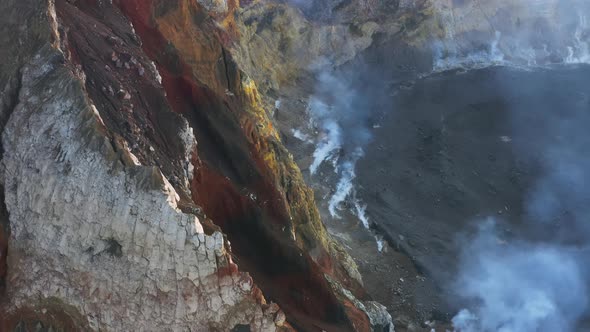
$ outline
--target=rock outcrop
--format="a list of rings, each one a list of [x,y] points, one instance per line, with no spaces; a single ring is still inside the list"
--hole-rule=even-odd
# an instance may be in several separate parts
[[[94,0],[8,0],[0,3],[0,59],[0,124],[2,131],[2,165],[0,176],[4,196],[0,208],[0,330],[25,329],[142,331],[189,330],[203,331],[350,330],[392,329],[383,308],[368,301],[353,260],[328,235],[317,212],[312,191],[305,185],[300,172],[278,137],[256,82],[241,70],[228,47],[242,43],[239,25],[235,21],[236,1]]]
[[[143,164],[124,140],[106,126],[108,122],[99,111],[88,88],[90,84],[106,82],[72,62],[72,55],[62,48],[65,43],[53,4],[30,3],[27,12],[15,11],[19,6],[2,8],[4,13],[21,14],[39,25],[38,45],[31,45],[29,54],[23,52],[14,58],[22,61],[18,74],[18,97],[12,108],[2,108],[3,114],[10,113],[3,131],[2,178],[6,208],[10,215],[10,231],[6,295],[3,299],[1,321],[2,331],[21,326],[29,330],[38,325],[57,329],[130,330],[227,330],[239,325],[249,325],[256,330],[275,330],[285,322],[276,306],[268,305],[248,275],[237,271],[220,232],[206,234],[197,215],[182,212],[179,206],[180,196],[157,166]],[[190,152],[195,144],[185,121],[169,111],[177,123],[177,143],[182,150]],[[157,88],[153,79],[155,72],[146,72],[143,76]],[[129,98],[119,90],[112,95],[126,102]],[[145,66],[145,59],[138,58],[137,62]],[[112,71],[126,70],[113,65]]]
[[[357,0],[359,1],[312,1],[296,2],[294,7],[290,1],[285,2],[261,1],[241,8],[236,12],[235,27],[241,37],[227,45],[240,68],[259,83],[262,91],[275,90],[291,85],[306,72],[314,71],[319,65],[336,67],[350,61],[373,44],[377,37],[389,39],[401,30],[396,17],[397,1],[382,0],[378,1]]]
[[[500,0],[483,1],[479,0],[425,0],[423,1],[406,1],[401,4],[400,23],[404,25],[403,40],[408,44],[431,54],[435,70],[466,66],[475,66],[492,63],[501,64],[537,66],[559,63],[586,63],[590,59],[586,37],[590,31],[585,13],[590,9],[590,5],[585,1],[574,0],[566,3],[558,0],[518,0],[514,1]]]
[[[8,275],[9,321],[18,317],[22,310],[47,310],[50,316],[61,301],[82,319],[71,318],[78,328],[116,330],[219,329],[240,324],[252,324],[254,329],[275,330],[274,317],[262,313],[263,300],[247,275],[232,270],[231,258],[225,248],[222,233],[205,234],[197,216],[182,213],[178,207],[179,196],[157,167],[141,165],[133,154],[123,146],[113,146],[101,132],[104,123],[95,107],[85,95],[80,81],[74,77],[68,68],[61,65],[62,55],[45,47],[22,70],[22,83],[18,102],[3,132],[5,202],[11,218],[11,232]]]

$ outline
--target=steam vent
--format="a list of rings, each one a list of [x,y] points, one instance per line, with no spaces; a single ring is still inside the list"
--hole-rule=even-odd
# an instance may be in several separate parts
[[[0,332],[116,331],[315,332],[560,332],[590,332],[590,1],[575,0],[0,0]]]

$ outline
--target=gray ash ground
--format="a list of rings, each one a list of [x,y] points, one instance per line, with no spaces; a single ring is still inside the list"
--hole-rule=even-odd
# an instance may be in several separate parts
[[[358,264],[368,291],[374,299],[386,305],[397,323],[396,330],[430,330],[426,320],[448,321],[462,304],[455,301],[446,286],[454,279],[461,245],[460,235],[472,229],[484,216],[495,216],[503,221],[504,232],[531,238],[549,236],[552,230],[547,230],[542,234],[521,234],[526,198],[539,174],[538,160],[543,157],[542,142],[552,139],[545,130],[551,118],[547,114],[567,116],[569,110],[590,110],[589,67],[571,67],[525,70],[497,67],[461,72],[442,73],[392,87],[391,106],[380,113],[372,142],[365,149],[365,155],[356,166],[357,176],[355,183],[358,195],[367,206],[367,212],[374,231],[384,237],[389,245],[383,253],[378,252],[373,235],[366,231],[354,216],[349,214],[338,220],[331,218],[327,212],[327,201],[336,181],[328,165],[323,165],[318,175],[310,178],[308,168],[315,145],[293,138],[291,129],[300,128],[306,123],[305,104],[307,89],[286,92],[291,97],[282,104],[278,122],[286,142],[313,188],[325,221],[331,233],[344,244]],[[444,331],[446,324],[439,322],[437,330]]]

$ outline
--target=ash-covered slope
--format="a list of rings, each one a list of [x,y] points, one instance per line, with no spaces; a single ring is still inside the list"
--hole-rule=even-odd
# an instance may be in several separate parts
[[[0,330],[48,328],[67,330],[161,331],[166,330],[226,331],[243,329],[255,331],[298,330],[363,331],[392,328],[388,316],[379,305],[367,301],[354,261],[330,238],[322,224],[312,194],[268,118],[267,110],[254,82],[241,71],[226,48],[239,41],[240,33],[233,20],[237,4],[230,1],[179,1],[9,0],[0,2],[0,123],[2,127],[2,205],[0,236]]]

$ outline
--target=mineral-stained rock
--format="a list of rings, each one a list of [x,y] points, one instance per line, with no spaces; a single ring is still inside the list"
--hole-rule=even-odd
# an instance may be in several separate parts
[[[311,190],[305,186],[299,171],[275,132],[255,83],[243,73],[224,46],[238,35],[223,24],[237,7],[233,1],[193,1],[5,0],[0,3],[0,58],[7,60],[0,64],[0,128],[2,132],[2,166],[0,176],[4,197],[0,210],[0,289],[0,330],[33,329],[39,326],[68,330],[159,331],[175,330],[212,331],[248,330],[259,331],[324,329],[332,331],[370,328],[373,319],[355,297],[365,298],[358,273],[350,257],[329,238],[317,211]],[[267,304],[265,296],[279,304]],[[337,280],[337,288],[327,278]]]
[[[374,35],[378,32],[394,29],[385,24],[381,26],[377,21],[369,19],[357,21],[316,24],[309,20],[297,9],[287,5],[268,2],[262,2],[245,7],[239,11],[236,23],[240,36],[239,40],[231,45],[230,49],[240,67],[256,80],[262,84],[261,89],[265,91],[270,88],[275,90],[297,78],[301,71],[308,71],[321,62],[328,62],[336,66],[340,65],[352,59],[360,52],[372,44]],[[320,0],[312,3],[322,3]]]
[[[198,217],[180,212],[176,193],[156,166],[127,165],[121,156],[132,152],[118,150],[109,142],[100,115],[96,113],[81,81],[65,63],[64,54],[46,43],[23,62],[18,100],[11,113],[2,136],[5,201],[10,217],[10,232],[6,297],[3,301],[1,319],[3,330],[14,328],[22,319],[31,317],[58,326],[107,330],[229,330],[236,324],[250,324],[254,329],[275,330],[274,316],[263,316],[264,301],[248,275],[235,271],[222,273],[233,265],[220,233],[204,235]],[[61,315],[69,317],[69,321],[60,320]]]
[[[149,10],[160,6],[158,0],[152,3],[127,1],[120,4],[140,35],[148,35],[157,27],[161,28],[161,40],[151,40],[143,45],[147,53],[157,59],[164,86],[175,110],[188,118],[199,142],[199,155],[193,183],[193,199],[204,207],[204,211],[227,232],[240,261],[261,283],[264,292],[281,304],[289,316],[301,310],[304,315],[297,319],[299,324],[305,324],[305,316],[332,321],[340,321],[339,314],[331,314],[343,310],[329,289],[321,270],[338,275],[346,286],[356,290],[357,295],[361,295],[357,273],[354,265],[344,269],[343,264],[352,262],[329,238],[319,218],[311,192],[304,184],[300,173],[290,156],[278,139],[278,135],[268,117],[255,84],[238,69],[230,54],[215,39],[203,39],[200,35],[211,35],[215,25],[204,19],[179,20],[178,17],[199,17],[199,8],[183,3],[176,8],[170,8],[163,17]],[[212,71],[206,68],[207,63],[191,61],[195,54],[210,58],[207,52],[218,54],[220,70]],[[289,292],[289,288],[299,288],[304,295],[295,297]],[[163,52],[160,44],[167,40],[169,47]],[[227,88],[212,83],[226,81]],[[187,25],[172,24],[179,21]],[[187,45],[186,40],[196,41]]]

